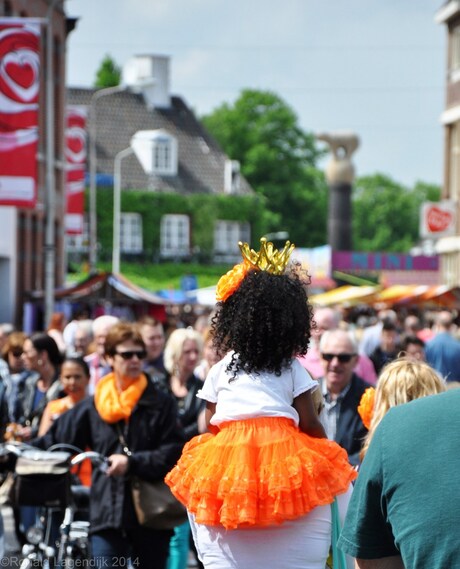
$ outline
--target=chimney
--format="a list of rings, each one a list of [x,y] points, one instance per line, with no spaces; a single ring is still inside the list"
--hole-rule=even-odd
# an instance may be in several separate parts
[[[170,108],[169,77],[169,56],[145,55],[138,55],[133,57],[123,66],[122,75],[122,83],[128,86],[134,93],[142,93],[145,103],[149,109],[158,108]]]

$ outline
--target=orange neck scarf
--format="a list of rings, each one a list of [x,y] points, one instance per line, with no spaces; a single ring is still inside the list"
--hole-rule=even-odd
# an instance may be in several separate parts
[[[143,373],[131,383],[127,388],[120,392],[117,387],[114,373],[110,373],[101,380],[97,385],[95,390],[94,399],[96,409],[103,420],[109,423],[114,423],[123,419],[128,420],[134,408],[147,386],[148,382],[146,377]]]

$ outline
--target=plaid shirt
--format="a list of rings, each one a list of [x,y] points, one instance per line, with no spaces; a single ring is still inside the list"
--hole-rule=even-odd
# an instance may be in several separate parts
[[[348,392],[350,388],[351,383],[348,384],[338,396],[337,398],[333,399],[327,389],[327,388],[324,378],[321,382],[322,393],[324,397],[325,405],[321,417],[321,421],[325,429],[328,439],[335,440],[336,436],[338,418],[340,414],[341,403]]]

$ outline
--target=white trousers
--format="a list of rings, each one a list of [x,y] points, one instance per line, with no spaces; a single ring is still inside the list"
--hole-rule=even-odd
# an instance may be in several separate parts
[[[189,514],[191,527],[198,554],[206,569],[324,569],[331,544],[331,509],[329,505],[317,507],[307,515],[292,521],[288,521],[280,525],[258,528],[227,530],[222,527],[207,526],[195,523],[194,516]],[[338,497],[339,513],[342,524],[352,490],[350,486],[349,491]],[[353,561],[350,557],[347,561],[348,567],[353,568]]]

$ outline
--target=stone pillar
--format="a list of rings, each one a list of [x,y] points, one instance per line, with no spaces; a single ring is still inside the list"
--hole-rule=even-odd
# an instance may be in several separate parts
[[[325,172],[330,191],[329,196],[328,219],[328,243],[334,251],[352,251],[352,234],[351,227],[352,217],[351,194],[355,173],[354,167],[351,161],[352,154],[359,146],[359,137],[352,133],[334,132],[332,133],[323,133],[316,135],[317,139],[325,142],[329,145],[332,155]]]

